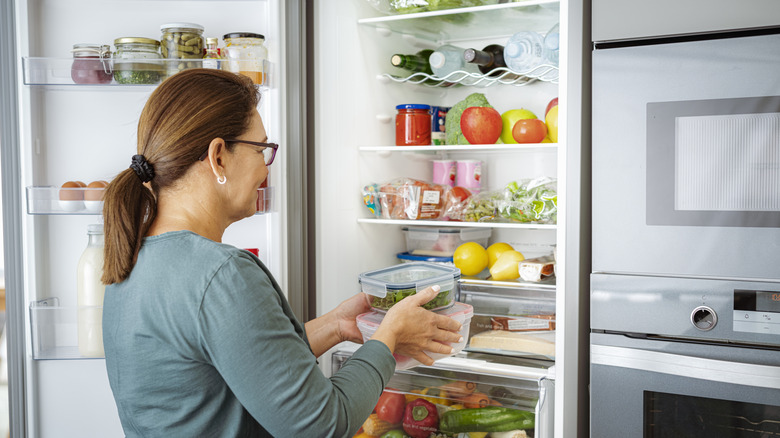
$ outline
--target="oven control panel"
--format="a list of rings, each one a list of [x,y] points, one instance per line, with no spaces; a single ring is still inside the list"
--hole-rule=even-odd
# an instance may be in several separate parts
[[[744,332],[780,335],[780,291],[749,290],[739,289],[734,289],[734,296],[733,323],[733,331]]]

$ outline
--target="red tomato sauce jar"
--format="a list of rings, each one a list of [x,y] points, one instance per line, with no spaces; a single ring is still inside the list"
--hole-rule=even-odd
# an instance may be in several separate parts
[[[92,44],[74,44],[72,52],[73,54],[73,62],[71,70],[71,76],[73,81],[78,84],[107,84],[111,82],[113,77],[110,46],[106,45]]]
[[[397,111],[396,120],[396,146],[406,146],[431,145],[431,117],[429,105],[413,104],[404,104],[396,106]]]

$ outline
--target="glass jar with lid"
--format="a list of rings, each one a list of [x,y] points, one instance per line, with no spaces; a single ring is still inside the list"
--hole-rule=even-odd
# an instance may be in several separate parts
[[[261,85],[266,83],[266,73],[264,67],[265,62],[268,56],[267,48],[264,45],[264,35],[260,34],[243,32],[225,34],[223,37],[226,45],[223,64],[223,69],[229,71],[242,74],[251,78],[255,84]]]
[[[71,71],[71,76],[73,81],[78,84],[107,84],[111,82],[112,78],[112,67],[110,46],[91,43],[74,44],[72,49],[73,61]]]
[[[138,37],[117,38],[114,42],[116,49],[114,56],[114,79],[121,84],[155,84],[161,81],[163,67],[159,41],[153,39]]]
[[[169,76],[185,69],[200,67],[204,52],[203,26],[194,23],[176,22],[161,25],[161,38],[160,40],[162,56],[169,60],[166,64],[166,76]]]

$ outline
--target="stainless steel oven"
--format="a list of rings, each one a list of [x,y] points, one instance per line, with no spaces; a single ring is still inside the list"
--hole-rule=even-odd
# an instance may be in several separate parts
[[[592,99],[592,226],[590,427],[592,438],[780,437],[780,72],[780,3],[755,0],[737,2],[691,0],[677,1],[593,0]]]
[[[591,436],[601,438],[621,437],[672,438],[716,437],[723,438],[780,437],[780,282],[730,281],[707,279],[649,277],[615,274],[593,274],[591,282]]]

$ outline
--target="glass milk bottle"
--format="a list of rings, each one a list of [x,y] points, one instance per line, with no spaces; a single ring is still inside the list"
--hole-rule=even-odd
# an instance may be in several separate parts
[[[78,331],[78,348],[81,355],[87,357],[104,357],[102,330],[102,310],[105,286],[101,281],[104,260],[103,255],[104,242],[103,225],[99,224],[90,224],[87,229],[88,237],[88,245],[79,259],[77,271],[77,295],[78,315],[77,319]]]

